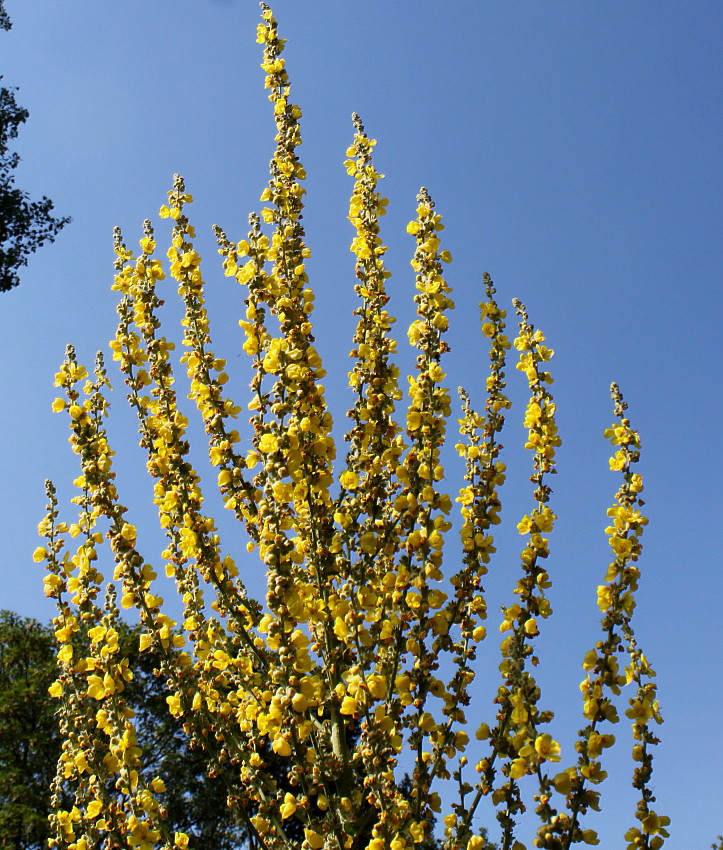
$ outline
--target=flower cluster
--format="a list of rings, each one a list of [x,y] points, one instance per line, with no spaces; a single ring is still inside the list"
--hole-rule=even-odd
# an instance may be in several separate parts
[[[56,835],[50,846],[89,850],[105,840],[126,841],[128,846],[149,850],[156,847],[185,848],[188,840],[183,832],[170,837],[162,827],[163,810],[155,796],[164,790],[163,778],[145,775],[133,721],[134,713],[126,704],[122,694],[133,673],[126,658],[119,657],[115,585],[107,585],[103,609],[97,603],[104,579],[96,566],[104,536],[98,529],[98,521],[107,516],[112,521],[107,535],[116,556],[116,580],[122,580],[124,595],[138,601],[146,621],[154,620],[160,635],[166,630],[166,644],[170,646],[169,619],[159,611],[160,600],[149,591],[154,570],[134,553],[135,528],[123,520],[124,509],[118,504],[111,469],[111,455],[103,423],[108,406],[102,390],[109,385],[100,355],[92,379],[78,362],[70,345],[55,383],[66,393],[53,404],[56,410],[66,409],[70,419],[72,448],[80,456],[81,474],[74,483],[80,492],[73,500],[79,507],[79,520],[71,525],[58,521],[57,498],[53,484],[47,483],[48,509],[39,529],[48,544],[36,550],[35,559],[47,561],[46,594],[58,601],[58,616],[54,619],[59,675],[49,694],[63,700],[60,721],[64,742],[54,786],[52,824]],[[75,788],[75,806],[69,811],[61,807],[61,789],[69,783]],[[79,657],[74,636],[81,631],[86,635],[89,653]],[[80,539],[73,555],[67,550],[67,537]],[[115,800],[118,795],[127,802],[123,807]],[[82,393],[76,386],[85,379]]]
[[[551,584],[548,573],[542,563],[549,555],[549,539],[544,536],[552,531],[556,517],[548,505],[551,490],[544,477],[555,472],[555,450],[560,444],[555,421],[555,404],[548,388],[553,379],[545,366],[554,353],[544,345],[544,335],[530,324],[523,304],[514,301],[519,318],[519,334],[514,343],[520,354],[517,367],[527,378],[530,394],[524,425],[528,428],[528,440],[525,447],[533,453],[534,508],[518,525],[518,531],[527,538],[521,554],[522,574],[514,591],[518,601],[504,608],[500,632],[506,635],[501,645],[502,660],[499,666],[503,681],[495,699],[498,709],[494,729],[483,723],[476,734],[480,740],[491,740],[491,754],[476,765],[481,776],[472,805],[461,811],[463,822],[469,822],[482,796],[490,794],[499,808],[497,816],[503,831],[503,847],[514,847],[515,814],[525,811],[518,780],[529,774],[540,775],[543,763],[559,761],[560,746],[549,734],[540,732],[540,727],[552,719],[552,712],[538,709],[540,690],[528,665],[539,663],[531,642],[539,632],[538,622],[551,616],[552,611],[544,592]],[[498,335],[499,312],[494,303],[489,303],[482,314],[488,319],[482,331],[494,341]],[[496,761],[502,759],[501,771],[504,781],[496,785]],[[503,397],[492,403],[492,410],[501,410],[507,403]],[[494,365],[497,349],[493,343],[491,359]],[[496,390],[493,366],[493,377],[487,384]]]
[[[386,210],[370,139],[357,115],[345,167],[354,181],[349,207],[358,304],[348,380],[352,395],[343,458],[339,460],[311,321],[313,302],[302,221],[305,171],[297,155],[301,109],[293,104],[277,22],[263,3],[258,38],[277,131],[269,181],[245,239],[233,243],[218,226],[215,231],[225,274],[242,286],[244,348],[253,368],[250,399],[241,404],[230,396],[226,362],[213,351],[202,266],[188,212],[193,199],[178,175],[159,214],[172,226],[166,264],[157,255],[156,235],[148,220],[136,251],[116,232],[115,290],[120,294],[118,330],[111,346],[136,416],[159,523],[166,539],[158,564],[142,555],[142,531],[120,500],[106,427],[111,388],[101,356],[90,376],[69,347],[55,382],[62,392],[52,409],[68,414],[72,448],[80,462],[74,523],[61,522],[55,488],[48,482],[48,506],[35,559],[47,563],[46,593],[57,601],[58,678],[50,692],[58,701],[65,742],[55,785],[52,846],[65,850],[102,847],[187,848],[187,834],[167,832],[162,804],[163,778],[149,772],[122,692],[134,674],[118,645],[119,610],[135,609],[143,626],[139,649],[155,650],[169,709],[207,759],[209,771],[227,779],[229,816],[244,825],[255,847],[267,850],[407,850],[433,839],[437,814],[444,818],[444,850],[484,850],[476,813],[485,795],[497,806],[504,850],[523,848],[514,833],[528,783],[536,784],[537,847],[555,850],[598,840],[580,819],[598,807],[602,752],[615,742],[605,725],[618,720],[613,698],[628,684],[637,688],[625,714],[632,720],[639,825],[626,834],[630,847],[659,850],[668,820],[651,809],[652,721],[661,722],[652,672],[631,628],[643,526],[638,438],[614,389],[618,423],[607,433],[616,448],[610,469],[623,475],[607,532],[615,558],[598,593],[604,638],[584,657],[583,718],[576,765],[549,776],[546,770],[562,760],[560,744],[543,729],[554,715],[541,706],[535,639],[550,610],[549,538],[557,519],[550,502],[559,438],[548,364],[553,354],[519,302],[518,364],[530,392],[524,422],[531,459],[532,505],[517,526],[523,540],[514,602],[503,607],[500,676],[494,719],[476,729],[487,750],[471,770],[467,712],[488,614],[482,581],[492,563],[506,472],[500,439],[507,411],[506,360],[511,344],[492,280],[485,274],[480,328],[489,345],[489,371],[479,412],[464,388],[457,449],[466,466],[461,486],[449,493],[442,458],[453,407],[444,374],[452,290],[444,274],[452,256],[441,244],[442,218],[425,188],[406,231],[412,236],[416,315],[406,334],[417,356],[405,403],[400,384],[380,221]],[[204,503],[203,479],[191,461],[187,418],[177,391],[175,345],[161,330],[161,293],[173,280],[183,309],[180,364],[207,437],[209,462],[223,503],[245,532],[245,552],[228,552]],[[266,597],[252,600],[242,579],[256,552],[266,574]],[[156,578],[161,570],[176,583],[182,619],[167,615]],[[452,778],[460,794],[444,813],[439,788]],[[450,538],[455,504],[459,506],[459,543]],[[235,424],[245,407],[250,413],[248,430]],[[617,653],[628,650],[629,666],[621,672]],[[63,808],[61,801],[70,788],[76,804]],[[112,564],[110,582],[100,570],[104,560]]]

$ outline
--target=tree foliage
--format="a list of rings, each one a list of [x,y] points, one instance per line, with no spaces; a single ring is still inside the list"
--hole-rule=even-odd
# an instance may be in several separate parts
[[[47,563],[46,592],[58,601],[59,676],[50,691],[60,701],[64,746],[58,776],[75,788],[75,809],[55,804],[53,847],[191,847],[187,833],[167,829],[157,794],[162,779],[146,762],[125,697],[133,671],[115,641],[120,607],[138,610],[143,627],[139,649],[158,653],[168,709],[203,753],[212,772],[228,778],[228,815],[247,827],[253,848],[404,850],[431,841],[438,813],[444,850],[478,850],[487,844],[477,811],[484,796],[495,804],[504,848],[519,850],[518,816],[531,806],[540,821],[533,845],[554,850],[599,840],[584,820],[599,807],[603,751],[613,745],[622,688],[626,686],[637,802],[627,847],[657,850],[664,844],[668,819],[655,813],[650,785],[655,723],[661,723],[653,671],[635,641],[632,623],[644,526],[639,440],[617,385],[612,387],[615,423],[604,433],[614,446],[610,466],[618,481],[606,531],[613,555],[597,593],[602,619],[601,639],[584,656],[580,731],[573,758],[562,761],[561,745],[545,730],[553,715],[535,677],[537,635],[551,613],[547,563],[555,517],[551,486],[559,440],[549,363],[554,354],[517,300],[516,364],[530,391],[524,418],[532,473],[530,507],[517,526],[522,539],[517,582],[498,628],[503,635],[494,715],[471,730],[482,743],[470,744],[469,715],[478,646],[486,637],[487,608],[482,581],[493,559],[505,472],[500,439],[510,403],[505,393],[510,340],[492,280],[485,274],[481,318],[490,358],[482,408],[463,390],[457,450],[466,464],[462,483],[453,489],[443,468],[443,448],[452,408],[444,367],[452,299],[444,268],[453,259],[441,243],[442,219],[424,188],[410,225],[417,314],[407,333],[417,358],[405,405],[399,380],[380,221],[386,206],[372,157],[374,144],[357,116],[345,167],[354,181],[350,205],[358,302],[349,381],[353,398],[343,443],[335,438],[323,388],[324,369],[312,333],[313,300],[302,219],[305,171],[297,155],[301,109],[292,102],[276,21],[262,4],[263,71],[276,123],[276,147],[260,215],[252,214],[248,236],[237,243],[215,229],[225,273],[243,286],[245,350],[252,364],[250,432],[242,436],[234,422],[243,409],[227,392],[226,362],[213,352],[200,260],[188,211],[192,198],[178,175],[159,216],[172,224],[169,271],[184,306],[182,363],[207,436],[209,456],[226,509],[246,532],[248,553],[257,553],[267,573],[264,603],[251,598],[241,577],[251,558],[224,549],[189,454],[188,423],[177,394],[172,342],[161,329],[159,284],[166,276],[150,221],[135,252],[117,232],[115,289],[120,293],[118,333],[111,344],[135,411],[166,545],[156,566],[142,553],[141,535],[119,495],[106,427],[110,384],[101,354],[90,375],[70,347],[55,379],[64,394],[53,407],[68,414],[72,446],[80,461],[74,523],[62,521],[54,486],[48,482],[48,510],[36,559]],[[180,635],[159,593],[158,567],[174,580],[179,593]],[[89,636],[89,653],[75,655],[70,638],[79,631]],[[113,559],[113,581],[106,584],[98,564],[107,551]],[[460,513],[460,544],[449,535],[455,503]],[[281,778],[269,770],[269,750],[287,766]],[[111,784],[125,797],[122,808],[107,793]]]
[[[10,19],[4,7],[4,3],[0,0],[0,29],[9,30],[13,27]]]
[[[11,612],[1,611],[0,619],[0,848],[34,849],[43,847],[48,833],[49,788],[55,774],[55,767],[60,751],[60,743],[54,715],[56,708],[48,698],[47,690],[57,674],[53,633],[36,621],[21,618]]]
[[[9,290],[19,284],[19,269],[26,265],[30,255],[47,242],[53,242],[58,232],[71,220],[67,217],[58,219],[52,215],[53,203],[46,197],[33,202],[26,193],[16,187],[14,172],[20,161],[19,155],[9,150],[10,141],[17,137],[19,128],[29,117],[28,111],[17,104],[14,93],[15,89],[0,86],[0,292]],[[2,4],[0,4],[0,29],[11,30],[11,22]]]

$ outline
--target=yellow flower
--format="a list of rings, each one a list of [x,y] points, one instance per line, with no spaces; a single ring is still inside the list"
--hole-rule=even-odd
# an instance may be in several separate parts
[[[376,535],[372,532],[367,532],[359,539],[359,545],[363,552],[370,554],[374,553],[377,548],[377,542]]]
[[[325,839],[322,835],[309,828],[304,828],[304,833],[306,841],[312,850],[319,850],[319,848],[323,847]]]
[[[628,539],[615,535],[610,538],[609,542],[615,554],[618,558],[625,559],[629,557],[632,551],[632,542]]]
[[[291,747],[288,741],[284,738],[279,736],[275,738],[272,744],[272,748],[274,752],[283,757],[288,757],[291,753]]]
[[[49,574],[43,579],[45,590],[45,596],[52,596],[56,594],[59,589],[63,586],[63,579],[58,574]]]
[[[535,750],[541,758],[551,761],[560,761],[560,745],[548,734],[542,734],[537,737],[535,741]]]
[[[272,433],[265,432],[260,439],[258,447],[260,452],[267,454],[271,453],[277,450],[278,446],[278,440]]]
[[[377,699],[383,699],[386,697],[387,693],[386,679],[382,675],[375,673],[368,677],[367,682],[368,690],[373,697]]]
[[[356,698],[346,695],[343,700],[339,712],[343,715],[355,716],[358,712],[358,704]]]
[[[607,585],[602,585],[597,587],[597,604],[601,611],[607,611],[612,607],[613,601],[613,591],[611,587]]]
[[[97,675],[93,675],[89,677],[88,682],[87,695],[97,700],[102,700],[106,694],[106,690],[103,679]]]
[[[341,486],[347,489],[357,489],[359,482],[359,478],[356,472],[346,470],[340,474],[340,482]]]
[[[626,457],[624,451],[617,451],[614,456],[610,458],[609,462],[609,466],[611,471],[618,471],[622,470],[625,466],[626,462]]]
[[[152,644],[153,640],[151,633],[142,633],[139,638],[139,651],[142,652],[149,648]]]
[[[555,776],[553,782],[555,789],[561,794],[566,795],[570,793],[572,789],[572,778],[569,771],[565,771]]]
[[[166,701],[169,707],[169,710],[172,715],[176,717],[183,715],[183,710],[180,697],[176,694],[173,694],[166,697]]]
[[[98,800],[93,800],[87,805],[85,816],[89,819],[93,819],[97,817],[102,810],[103,806],[102,802]]]
[[[136,541],[136,530],[134,526],[128,523],[124,523],[121,529],[120,533],[122,538],[132,544]]]
[[[63,663],[66,664],[70,662],[73,656],[73,646],[70,644],[66,644],[58,651],[57,656],[58,660]]]
[[[517,758],[511,762],[509,770],[509,776],[513,779],[518,779],[525,775],[528,771],[528,761],[524,758]]]
[[[295,796],[288,792],[285,795],[284,801],[281,806],[279,811],[282,819],[286,819],[292,816],[296,812],[297,804]]]

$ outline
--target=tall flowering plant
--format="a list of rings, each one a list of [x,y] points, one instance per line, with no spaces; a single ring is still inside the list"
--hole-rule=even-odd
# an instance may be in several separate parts
[[[554,354],[517,301],[518,333],[512,344],[491,278],[485,275],[481,330],[490,347],[485,407],[478,411],[462,389],[457,449],[466,466],[461,486],[451,491],[441,460],[453,405],[443,371],[452,294],[443,271],[452,256],[441,246],[442,219],[425,188],[407,232],[413,236],[416,316],[407,334],[418,355],[405,400],[400,388],[380,221],[386,207],[372,155],[374,146],[357,115],[346,167],[354,182],[350,206],[358,301],[349,384],[354,398],[340,458],[321,381],[326,375],[312,335],[312,301],[302,217],[305,171],[298,157],[300,108],[292,102],[276,20],[263,4],[258,39],[277,131],[269,182],[246,238],[234,243],[215,229],[225,272],[244,290],[243,349],[252,362],[249,432],[242,436],[234,425],[243,408],[228,394],[225,361],[213,352],[201,267],[187,210],[193,199],[178,176],[159,215],[171,223],[168,270],[184,306],[182,363],[208,439],[208,453],[226,509],[238,520],[267,575],[264,602],[250,598],[241,575],[253,557],[225,551],[213,518],[206,513],[200,476],[189,459],[188,420],[179,407],[171,344],[160,328],[158,284],[166,276],[150,221],[135,252],[115,233],[118,332],[111,344],[136,415],[166,546],[157,565],[145,558],[127,507],[120,501],[106,429],[110,384],[101,354],[90,375],[69,348],[55,380],[62,393],[53,407],[69,416],[72,447],[80,462],[74,523],[62,522],[51,482],[36,560],[46,562],[45,592],[57,601],[58,679],[49,691],[58,701],[64,744],[54,787],[53,848],[187,848],[188,835],[164,828],[163,777],[148,775],[123,690],[134,673],[117,647],[120,608],[137,610],[144,629],[139,649],[156,651],[170,714],[180,718],[194,746],[204,749],[210,772],[226,777],[230,817],[243,824],[255,848],[404,850],[431,841],[438,815],[444,850],[475,850],[487,846],[477,816],[484,796],[496,805],[504,850],[525,848],[516,836],[516,817],[532,804],[541,824],[532,845],[553,850],[599,841],[582,819],[599,805],[603,751],[615,743],[616,702],[626,685],[639,801],[627,847],[659,850],[668,820],[654,811],[650,785],[654,723],[661,723],[652,669],[635,641],[632,624],[643,528],[638,438],[614,384],[615,424],[606,433],[616,450],[609,464],[620,480],[607,529],[613,557],[598,591],[602,637],[584,657],[583,728],[571,763],[545,728],[552,718],[535,678],[535,640],[550,614],[549,535],[556,521],[550,484],[559,445],[549,363]],[[513,345],[530,393],[524,419],[532,468],[531,506],[518,525],[522,541],[514,601],[503,608],[496,713],[472,732],[483,744],[471,746],[467,714],[488,612],[482,582],[491,562],[505,474],[500,438],[507,410],[505,361]],[[183,615],[178,623],[166,613],[155,585],[159,568],[176,583]],[[443,560],[455,510],[461,513],[461,543]],[[97,567],[104,546],[115,566],[108,583]],[[75,806],[61,808],[61,789],[74,791]],[[78,632],[86,636],[89,652],[78,657]]]

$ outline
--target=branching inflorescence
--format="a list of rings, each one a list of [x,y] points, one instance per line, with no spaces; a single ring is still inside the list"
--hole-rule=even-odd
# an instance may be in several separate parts
[[[253,365],[249,443],[233,426],[242,409],[227,393],[226,363],[213,352],[201,268],[187,211],[192,199],[179,176],[160,215],[172,223],[169,271],[185,309],[182,356],[225,506],[246,530],[248,553],[257,552],[268,575],[266,600],[252,600],[205,507],[200,476],[190,461],[186,418],[179,407],[172,357],[174,346],[161,332],[157,286],[166,276],[150,221],[135,254],[116,232],[116,288],[121,294],[117,335],[111,345],[135,411],[165,542],[161,566],[179,589],[183,620],[170,619],[155,588],[157,570],[141,552],[137,531],[119,497],[105,425],[110,385],[101,355],[89,376],[70,346],[55,383],[64,393],[53,406],[69,415],[72,448],[80,460],[76,522],[60,522],[55,488],[47,483],[48,510],[35,560],[47,562],[46,593],[57,600],[58,678],[50,693],[59,700],[65,742],[56,780],[52,846],[59,848],[186,848],[189,836],[165,831],[161,777],[147,775],[123,691],[133,672],[117,648],[118,607],[137,610],[144,628],[140,649],[154,648],[162,659],[157,672],[166,682],[168,707],[228,786],[229,816],[244,824],[253,848],[404,850],[431,840],[437,814],[443,815],[445,850],[479,850],[487,845],[475,814],[485,795],[497,806],[504,850],[524,848],[514,832],[531,783],[540,823],[533,846],[555,850],[598,840],[581,819],[599,804],[602,751],[614,744],[615,699],[626,685],[636,689],[625,714],[632,722],[639,824],[625,835],[631,848],[661,848],[668,820],[652,811],[652,721],[661,722],[652,671],[634,638],[632,622],[643,526],[638,435],[630,426],[618,387],[612,385],[617,423],[605,433],[617,449],[610,465],[622,478],[607,530],[614,558],[598,591],[603,637],[584,658],[583,717],[575,763],[561,770],[561,747],[543,728],[552,718],[535,679],[535,638],[550,613],[549,536],[555,522],[550,485],[559,440],[548,365],[553,353],[518,301],[517,368],[526,376],[530,397],[524,419],[532,461],[532,507],[517,526],[524,540],[514,602],[503,607],[500,674],[495,717],[475,730],[483,744],[470,747],[466,716],[487,614],[482,581],[491,560],[505,474],[500,436],[510,403],[506,395],[507,320],[488,275],[480,314],[490,362],[484,409],[478,413],[464,390],[457,448],[465,463],[464,482],[455,494],[446,492],[442,453],[453,405],[444,383],[451,291],[443,270],[452,257],[441,246],[442,219],[424,188],[408,232],[415,239],[416,316],[407,334],[418,355],[404,411],[395,354],[380,219],[386,210],[369,139],[358,116],[346,166],[354,181],[350,207],[358,300],[349,384],[353,392],[344,458],[338,462],[311,321],[313,307],[302,218],[305,172],[298,158],[300,108],[292,103],[276,20],[264,4],[258,38],[276,125],[276,147],[260,214],[251,216],[248,237],[235,244],[215,228],[226,276],[236,279],[245,293],[244,348]],[[461,543],[454,552],[459,565],[443,575],[443,555],[455,502],[461,512]],[[106,539],[115,565],[108,584],[96,566]],[[444,812],[440,788],[451,779],[458,797]],[[89,636],[89,655],[76,657],[78,632]],[[61,808],[61,791],[70,787],[76,799],[71,810]],[[283,783],[268,769],[271,758],[283,765]],[[487,750],[470,769],[467,754]]]

